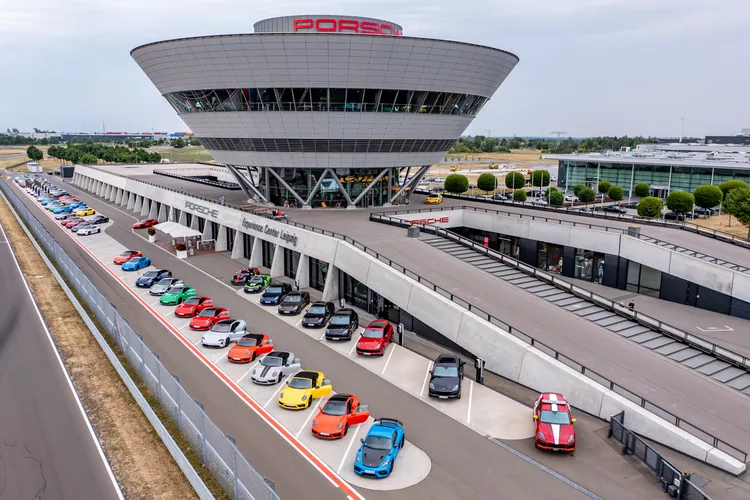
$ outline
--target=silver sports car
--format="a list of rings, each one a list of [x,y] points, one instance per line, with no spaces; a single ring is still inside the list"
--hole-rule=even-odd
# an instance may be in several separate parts
[[[300,358],[296,358],[293,353],[285,351],[272,351],[263,357],[257,367],[252,370],[251,377],[252,381],[257,384],[264,385],[272,385],[280,382],[288,375],[296,373],[301,370]]]
[[[167,292],[167,290],[173,286],[180,286],[184,285],[183,279],[171,278],[163,278],[152,286],[149,291],[150,295],[160,296]]]

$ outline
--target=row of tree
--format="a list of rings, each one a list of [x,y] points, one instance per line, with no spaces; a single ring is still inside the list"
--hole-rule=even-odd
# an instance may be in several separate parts
[[[568,138],[564,140],[556,140],[540,138],[497,138],[478,135],[474,136],[461,137],[447,154],[481,153],[509,153],[515,149],[535,149],[543,152],[568,153],[604,152],[609,150],[618,151],[623,147],[635,148],[636,144],[655,143],[655,139],[640,136],[632,137],[625,136],[621,137],[600,137],[580,139]]]
[[[109,146],[99,143],[84,143],[82,144],[71,144],[66,147],[62,146],[50,146],[47,152],[48,156],[73,163],[94,164],[101,160],[110,163],[159,163],[162,157],[157,153],[151,153],[143,149],[136,148],[132,149],[122,146]]]
[[[57,144],[60,142],[58,138],[46,139],[47,138],[39,139],[29,138],[19,135],[15,135],[11,133],[5,134],[0,133],[0,145],[42,145]]]

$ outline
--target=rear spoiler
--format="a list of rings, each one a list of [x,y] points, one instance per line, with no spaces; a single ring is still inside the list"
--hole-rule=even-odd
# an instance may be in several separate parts
[[[568,404],[567,401],[546,400],[542,400],[542,403],[547,404],[566,405]]]
[[[375,419],[374,423],[379,423],[384,424],[387,426],[395,426],[396,423],[399,426],[403,427],[403,423],[399,420],[390,418],[383,417],[381,418]]]

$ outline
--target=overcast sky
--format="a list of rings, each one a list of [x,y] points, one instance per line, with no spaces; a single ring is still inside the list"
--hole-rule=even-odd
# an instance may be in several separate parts
[[[406,36],[422,36],[478,43],[508,50],[518,55],[521,61],[468,129],[468,134],[517,135],[549,135],[553,131],[565,131],[569,136],[632,135],[679,136],[683,117],[685,135],[733,134],[750,125],[750,35],[750,0],[315,0],[238,1],[231,0],[0,0],[0,51],[3,70],[0,85],[0,131],[12,126],[27,131],[33,127],[69,131],[101,131],[105,121],[107,131],[179,131],[188,130],[131,58],[128,51],[141,44],[170,38],[214,34],[252,32],[253,23],[267,17],[297,14],[348,14],[381,18],[402,24]]]

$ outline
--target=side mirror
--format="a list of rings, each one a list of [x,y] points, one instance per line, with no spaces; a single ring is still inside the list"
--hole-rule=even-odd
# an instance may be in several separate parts
[[[331,381],[328,379],[324,379],[322,383],[322,386],[329,386],[331,385]]]
[[[576,419],[574,418],[572,418],[571,422],[574,423],[576,422]]]
[[[273,345],[273,341],[274,340],[270,339],[266,341],[266,345]]]
[[[534,414],[533,417],[534,420],[538,420],[539,416],[538,418],[538,415]]]
[[[369,405],[362,404],[360,405],[359,405],[357,409],[357,413],[361,413],[369,411]]]
[[[295,358],[292,360],[292,364],[300,364],[300,360],[299,358]]]

